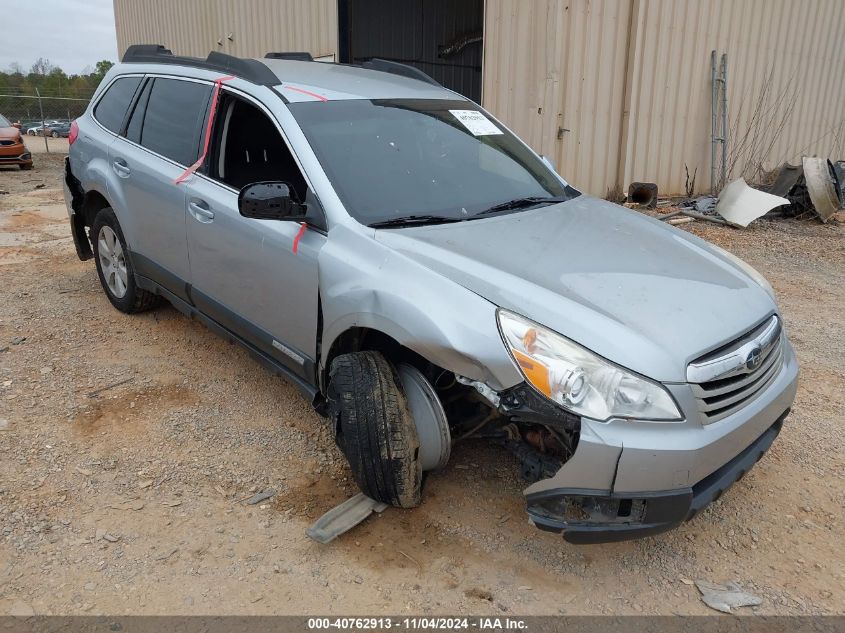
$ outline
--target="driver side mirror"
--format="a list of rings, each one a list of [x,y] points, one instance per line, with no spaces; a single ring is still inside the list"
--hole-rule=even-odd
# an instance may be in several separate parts
[[[12,123],[12,126],[18,129],[19,130],[21,129],[22,125],[20,122],[16,122]]]
[[[241,215],[248,218],[271,220],[305,221],[306,205],[300,203],[295,200],[291,187],[288,183],[277,181],[251,183],[241,190],[238,197],[238,208]]]

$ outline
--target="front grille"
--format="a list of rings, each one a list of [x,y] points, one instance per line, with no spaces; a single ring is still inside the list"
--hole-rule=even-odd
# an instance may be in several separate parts
[[[768,387],[775,379],[783,365],[784,353],[783,336],[778,318],[775,316],[730,344],[691,364],[688,370],[688,377],[705,375],[704,368],[724,368],[723,374],[698,382],[690,381],[691,388],[696,398],[703,422],[709,424],[729,416],[748,404]],[[760,361],[755,367],[749,369],[745,361],[750,350],[759,349]]]
[[[16,141],[12,140],[0,140],[0,146],[9,146],[14,145]]]

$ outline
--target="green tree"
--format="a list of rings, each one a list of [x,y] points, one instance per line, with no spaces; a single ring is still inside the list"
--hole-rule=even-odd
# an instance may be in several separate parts
[[[114,63],[108,60],[101,60],[96,63],[95,67],[95,71],[92,76],[96,77],[98,82],[102,80],[105,75],[112,67]]]

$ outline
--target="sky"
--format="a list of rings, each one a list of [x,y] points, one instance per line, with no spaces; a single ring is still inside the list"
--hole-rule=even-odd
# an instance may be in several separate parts
[[[2,42],[0,46],[0,69],[7,70],[12,63],[17,62],[27,72],[37,58],[43,57],[69,74],[79,73],[86,69],[92,72],[96,62],[105,59],[117,62],[117,49],[113,7],[113,0],[2,0],[3,24]]]

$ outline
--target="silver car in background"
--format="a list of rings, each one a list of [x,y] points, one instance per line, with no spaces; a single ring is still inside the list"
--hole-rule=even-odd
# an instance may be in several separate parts
[[[425,473],[448,463],[453,438],[485,437],[513,453],[526,480],[527,514],[535,525],[577,543],[611,541],[654,534],[686,521],[745,474],[773,443],[795,398],[798,367],[770,286],[753,268],[710,243],[627,209],[580,193],[489,113],[413,68],[377,59],[359,67],[309,62],[305,54],[274,53],[259,61],[212,53],[205,59],[176,57],[159,45],[133,46],[104,79],[88,110],[71,128],[65,187],[72,233],[80,259],[94,258],[105,294],[116,308],[129,314],[154,307],[163,300],[250,351],[261,363],[295,383],[327,420],[361,490],[374,499],[406,508],[420,504]]]

